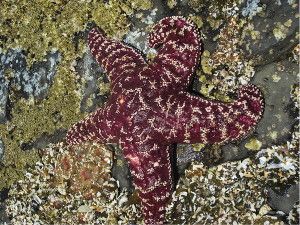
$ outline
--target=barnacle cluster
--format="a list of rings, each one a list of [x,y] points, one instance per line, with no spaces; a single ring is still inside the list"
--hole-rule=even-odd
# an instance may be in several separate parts
[[[11,187],[7,203],[7,214],[12,218],[11,222],[15,224],[24,223],[28,224],[36,222],[49,224],[54,223],[78,224],[82,223],[97,224],[107,222],[111,224],[135,222],[139,216],[139,209],[133,194],[130,199],[126,190],[118,191],[118,182],[112,178],[110,173],[112,153],[103,145],[87,143],[79,146],[68,147],[61,143],[59,144],[50,146],[41,152],[42,156],[41,161],[37,162],[35,166],[27,171],[24,179],[19,181]]]
[[[291,90],[291,98],[294,104],[296,110],[299,110],[300,102],[300,91],[299,84],[295,84],[295,86],[294,84]]]
[[[241,85],[247,84],[254,75],[254,69],[252,65],[252,61],[246,59],[245,53],[242,47],[241,37],[240,36],[244,26],[244,22],[237,17],[239,16],[231,16],[228,20],[225,26],[221,30],[217,38],[218,43],[216,49],[211,53],[205,50],[201,58],[201,66],[202,70],[197,71],[201,85],[200,91],[202,94],[217,98],[224,100],[229,100],[227,94],[233,92]]]
[[[278,211],[274,212],[268,201],[268,189],[276,187],[286,187],[290,185],[299,183],[299,142],[300,132],[296,124],[291,140],[282,145],[265,148],[250,157],[240,161],[228,162],[216,166],[210,167],[194,160],[185,174],[179,181],[166,214],[168,221],[178,224],[194,224],[198,223],[205,224],[270,224],[284,225],[282,218],[283,216],[290,225],[299,224],[299,216],[300,212],[299,203],[294,205],[293,209],[288,213]],[[292,89],[291,94],[291,98],[294,103],[296,111],[298,110],[299,100],[299,86],[295,85]],[[248,144],[251,150],[258,150],[261,146],[257,139],[251,139]]]
[[[101,223],[122,224],[127,224],[131,222],[141,223],[140,207],[135,192],[130,196],[126,190],[119,190],[118,182],[110,176],[112,153],[103,145],[87,143],[79,146],[67,147],[60,143],[50,146],[42,151],[42,160],[36,163],[35,167],[27,170],[25,178],[11,187],[7,203],[7,212],[14,224],[39,222],[44,223],[82,223],[97,224]],[[229,162],[209,168],[201,163],[193,162],[179,182],[167,210],[167,218],[170,223],[182,224],[187,223],[218,224],[284,224],[277,216],[286,216],[291,225],[299,216],[299,208],[296,204],[289,214],[268,214],[273,209],[268,205],[267,196],[267,188],[271,187],[297,183],[299,174],[298,147],[299,132],[295,131],[292,141],[280,146],[274,146],[261,150],[254,156],[241,161]]]
[[[214,224],[285,224],[275,215],[268,214],[273,209],[268,205],[267,196],[267,187],[271,187],[295,183],[298,183],[299,167],[298,159],[299,155],[298,150],[299,145],[298,140],[300,134],[296,131],[293,135],[293,140],[281,146],[274,146],[259,151],[254,157],[234,162],[228,162],[214,167],[208,168],[201,163],[193,162],[190,168],[185,172],[185,176],[180,179],[171,203],[168,208],[167,215],[169,222],[173,221],[177,224],[189,223]],[[297,209],[290,213],[291,218],[296,219]]]

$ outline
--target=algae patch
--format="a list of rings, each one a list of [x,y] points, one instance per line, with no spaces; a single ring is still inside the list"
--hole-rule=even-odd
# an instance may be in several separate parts
[[[88,23],[93,22],[100,26],[107,34],[116,38],[122,38],[129,30],[130,24],[127,17],[128,13],[124,10],[125,5],[130,12],[152,8],[152,1],[123,1],[113,0],[108,2],[104,1],[31,1],[23,0],[16,4],[10,1],[2,1],[0,11],[1,16],[0,21],[0,48],[4,55],[11,49],[21,49],[25,52],[27,65],[24,66],[31,69],[35,62],[43,62],[48,52],[59,52],[61,59],[56,69],[56,73],[51,85],[43,99],[38,99],[34,96],[26,98],[10,87],[7,94],[12,106],[10,110],[10,119],[4,124],[0,125],[0,136],[5,147],[0,174],[0,189],[7,187],[23,176],[23,172],[26,167],[34,164],[39,157],[36,151],[25,151],[21,148],[31,143],[44,134],[53,134],[59,129],[67,129],[72,124],[83,117],[84,113],[80,112],[81,91],[84,84],[77,82],[81,79],[76,72],[72,69],[77,60],[82,57],[87,50],[85,46],[85,38]],[[13,71],[5,71],[13,77],[19,76]]]

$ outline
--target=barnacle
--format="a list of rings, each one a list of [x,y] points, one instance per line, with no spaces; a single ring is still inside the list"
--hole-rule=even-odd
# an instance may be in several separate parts
[[[69,224],[90,223],[101,223],[109,221],[115,223],[119,220],[124,224],[130,221],[138,221],[139,207],[128,194],[125,190],[119,192],[117,181],[112,178],[110,173],[112,164],[112,153],[103,145],[88,143],[83,144],[79,146],[67,147],[62,143],[55,145],[51,145],[40,152],[42,159],[26,172],[24,179],[19,181],[11,187],[9,194],[9,198],[6,202],[8,215],[12,217],[12,223],[31,223],[36,222],[49,224],[50,223],[65,223]]]
[[[280,146],[274,146],[260,150],[254,157],[245,159],[241,161],[229,162],[209,168],[201,163],[193,162],[189,169],[185,171],[185,176],[180,179],[175,193],[172,200],[167,209],[167,217],[169,222],[173,222],[181,224],[185,223],[218,224],[259,224],[263,223],[276,224],[284,224],[279,218],[268,214],[271,209],[268,203],[267,187],[281,186],[298,182],[299,170],[299,165],[298,160],[299,154],[298,150],[299,144],[299,132],[294,132],[292,141]],[[297,217],[296,207],[288,216],[293,222]]]

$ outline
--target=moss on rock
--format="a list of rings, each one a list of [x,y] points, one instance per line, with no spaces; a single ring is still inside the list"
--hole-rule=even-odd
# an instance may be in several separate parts
[[[72,124],[85,116],[80,111],[81,92],[82,86],[76,73],[73,68],[74,63],[86,52],[85,42],[81,40],[76,44],[74,40],[77,34],[84,31],[88,22],[94,22],[102,28],[109,35],[121,39],[129,30],[130,24],[127,18],[128,13],[124,9],[124,3],[129,11],[144,10],[152,7],[151,1],[127,1],[113,0],[108,2],[102,1],[66,1],[62,0],[40,1],[21,0],[16,4],[10,1],[2,1],[0,11],[1,16],[0,21],[1,30],[0,43],[0,49],[3,53],[12,48],[18,48],[26,51],[27,57],[27,66],[31,67],[34,62],[44,60],[47,53],[51,51],[59,51],[61,55],[61,61],[58,66],[54,80],[46,99],[39,101],[33,98],[27,100],[21,97],[15,97],[11,89],[10,94],[13,98],[13,107],[11,111],[11,120],[4,124],[0,125],[1,138],[6,148],[5,154],[2,161],[4,166],[0,171],[0,191],[22,177],[24,168],[28,165],[32,165],[38,158],[38,154],[34,151],[23,151],[21,147],[24,143],[31,143],[43,134],[53,134],[58,129],[63,128],[67,129]]]

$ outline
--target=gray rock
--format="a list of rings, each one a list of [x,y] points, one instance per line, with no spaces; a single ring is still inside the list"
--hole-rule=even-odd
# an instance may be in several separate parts
[[[43,149],[47,147],[50,143],[57,143],[60,141],[64,141],[63,139],[65,138],[66,134],[67,131],[64,129],[58,129],[52,134],[50,134],[44,133],[36,139],[33,141],[21,143],[21,149],[24,151],[29,151],[35,148],[36,149]]]
[[[155,0],[152,1],[153,5],[153,9],[144,11],[145,19],[141,19],[134,16],[136,15],[132,15],[129,19],[132,24],[132,28],[124,38],[124,42],[134,47],[138,50],[142,52],[143,54],[147,54],[149,52],[149,48],[147,45],[147,37],[149,33],[146,28],[150,25],[154,24],[164,17],[170,13],[169,9],[165,4],[163,1]]]
[[[222,162],[231,161],[240,160],[245,158],[249,156],[249,152],[248,151],[244,146],[240,146],[237,144],[233,143],[229,143],[222,147],[222,153],[223,159],[222,157]]]
[[[6,188],[0,191],[0,224],[8,224],[6,225],[10,224],[10,222],[5,210],[6,208],[6,206],[4,202],[8,197],[8,195],[9,189],[6,189]]]
[[[6,207],[4,203],[0,202],[0,224],[7,225],[11,224],[9,219],[5,211]]]
[[[8,83],[5,79],[5,78],[0,76],[0,123],[4,123],[5,122],[7,118],[6,115],[7,111],[6,111],[8,96]]]
[[[298,202],[299,202],[299,184],[294,184],[285,190],[284,193],[280,193],[273,191],[275,190],[269,189],[268,192],[269,198],[269,202],[270,206],[278,211],[281,211],[288,215],[291,210],[292,210],[294,205]]]
[[[0,138],[0,162],[4,154],[4,149],[5,151],[3,142]]]
[[[299,70],[297,63],[285,60],[280,62],[267,65],[259,68],[252,83],[259,85],[264,93],[265,101],[265,111],[263,117],[256,130],[258,136],[261,140],[264,147],[274,144],[282,144],[291,137],[291,131],[296,121],[297,116],[293,110],[293,104],[290,98],[290,94],[292,89],[292,86],[298,82],[297,74]]]
[[[111,145],[113,144],[109,145],[114,153],[113,165],[112,170],[112,175],[119,183],[121,189],[124,188],[126,188],[130,192],[134,189],[133,186],[129,169],[128,164],[122,153],[122,151],[118,145]]]
[[[14,87],[14,89],[20,92],[24,98],[33,97],[40,99],[44,98],[56,72],[56,68],[60,59],[58,52],[52,52],[47,55],[45,61],[35,62],[30,69],[27,68],[26,55],[22,50],[18,49],[10,49],[6,54],[0,53],[0,63],[1,67],[0,72],[0,77],[5,77],[5,71],[9,69],[13,72],[12,77],[6,78],[9,82],[9,85]]]
[[[260,31],[260,37],[258,41],[254,41],[249,38],[247,42],[252,53],[252,58],[256,58],[256,64],[259,65],[265,64],[281,59],[281,60],[287,58],[287,55],[293,47],[297,45],[298,41],[296,34],[299,29],[299,25],[298,20],[296,16],[298,12],[298,6],[294,6],[288,3],[294,1],[288,0],[271,1],[265,0],[247,0],[248,6],[242,9],[242,15],[248,17],[253,15],[252,21],[255,31]],[[276,39],[273,33],[274,29],[277,29],[280,25],[281,24],[283,29],[282,30],[284,34],[281,39]],[[262,12],[257,14],[253,11],[255,11],[256,6],[262,7]],[[287,26],[283,24],[290,20],[291,24]]]
[[[86,53],[80,60],[79,59],[75,68],[76,72],[80,75],[81,79],[81,81],[85,83],[85,85],[83,88],[83,97],[81,103],[81,108],[80,108],[82,112],[90,112],[95,111],[96,108],[104,104],[104,103],[107,99],[107,95],[100,95],[99,92],[99,79],[101,78],[104,82],[108,83],[109,82],[107,77],[102,69],[98,64],[94,58],[90,53]],[[92,103],[90,106],[88,103],[88,99],[90,98],[92,99]]]
[[[42,99],[46,97],[48,89],[52,83],[54,77],[56,72],[56,68],[60,59],[58,52],[52,52],[47,55],[44,61],[34,63],[30,69],[27,68],[26,55],[22,50],[18,49],[9,49],[5,54],[0,52],[0,123],[6,122],[9,118],[10,103],[9,98],[9,90],[13,90],[15,94],[25,98],[33,97],[38,100]]]
[[[186,169],[191,161],[196,160],[200,160],[201,156],[200,152],[195,151],[195,149],[191,146],[193,145],[183,144],[179,144],[176,149],[177,155],[177,166],[180,174],[181,174],[185,171],[183,170]]]
[[[255,137],[262,142],[262,148],[269,147],[272,145],[279,145],[285,143],[291,136],[291,132],[296,122],[296,118],[297,116],[293,109],[293,105],[290,97],[290,93],[293,85],[297,83],[297,79],[298,67],[297,63],[286,60],[276,63],[272,63],[257,68],[257,72],[254,79],[251,83],[258,85],[264,93],[265,101],[265,109],[264,114],[254,133],[237,143],[231,143],[224,146],[223,149],[224,156],[223,160],[225,161],[242,159],[247,157],[249,152],[245,147],[245,145],[251,138]]]

